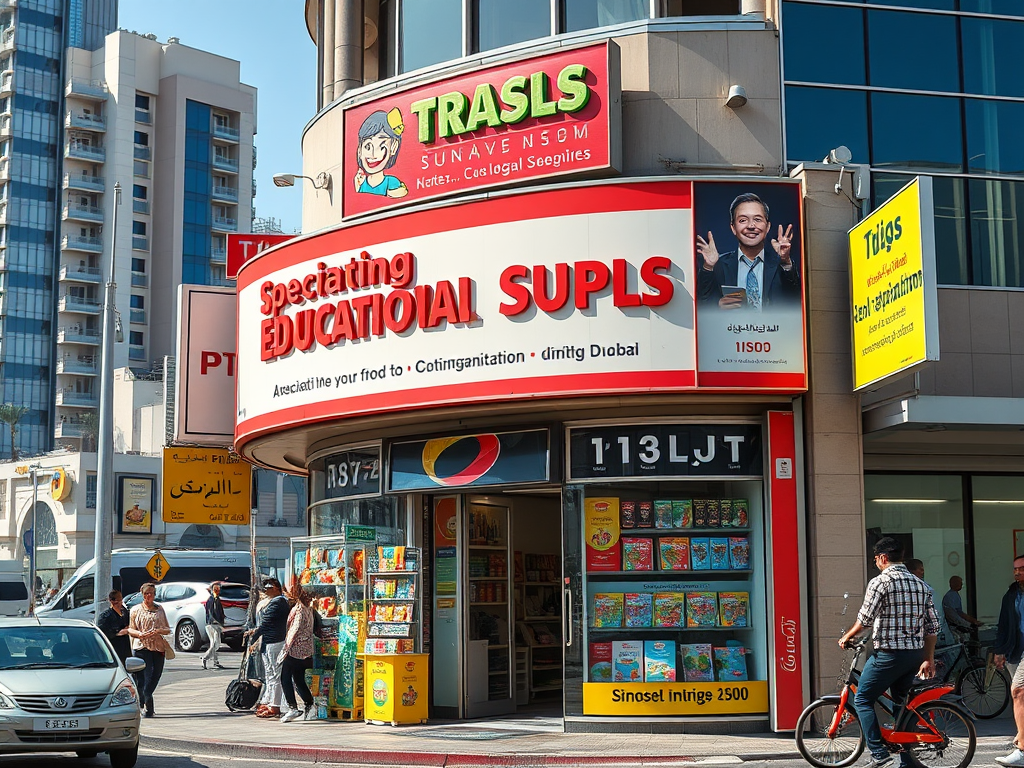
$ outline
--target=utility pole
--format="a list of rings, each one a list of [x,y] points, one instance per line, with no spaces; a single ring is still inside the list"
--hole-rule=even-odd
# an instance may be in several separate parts
[[[29,552],[29,599],[28,616],[34,616],[36,604],[36,552],[38,540],[37,533],[35,529],[37,524],[36,508],[38,500],[37,495],[37,473],[40,468],[40,464],[36,463],[29,466],[29,472],[32,484],[32,504],[30,513],[31,525],[31,546]]]
[[[102,610],[109,592],[112,588],[111,563],[113,512],[115,501],[113,466],[114,451],[113,406],[113,375],[116,316],[115,300],[116,296],[115,265],[118,213],[121,200],[121,188],[119,182],[115,182],[109,267],[104,297],[100,383],[99,418],[97,441],[97,491],[94,554],[95,561],[94,580],[94,605],[97,616]]]

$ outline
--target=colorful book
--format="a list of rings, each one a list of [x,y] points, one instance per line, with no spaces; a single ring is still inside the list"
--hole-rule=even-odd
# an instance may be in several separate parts
[[[688,528],[692,527],[693,521],[693,502],[689,499],[683,500],[675,500],[672,502],[673,512],[673,528]]]
[[[686,592],[686,627],[714,627],[718,625],[718,603],[715,592]]]
[[[721,527],[721,508],[719,499],[709,499],[707,503],[707,527]]]
[[[647,628],[652,627],[653,611],[653,595],[649,593],[624,593],[624,615],[626,627]]]
[[[665,593],[655,593],[653,597],[653,615],[652,624],[656,627],[681,627],[685,625],[685,594],[680,592],[669,592]]]
[[[605,498],[587,498],[584,503],[584,522],[586,553],[586,567],[588,572],[597,571],[622,571],[620,536],[620,506],[618,497]]]
[[[735,499],[732,501],[734,521],[736,527],[748,527],[749,523],[749,508],[747,499]]]
[[[653,502],[649,501],[639,501],[637,504],[637,526],[640,528],[650,528],[654,527],[654,517]]]
[[[729,540],[729,551],[730,567],[734,570],[745,570],[750,568],[750,549],[748,537],[731,537]]]
[[[720,625],[724,627],[748,627],[749,592],[720,592],[719,597]]]
[[[653,570],[654,566],[653,545],[653,540],[649,538],[622,538],[623,554],[623,570],[629,571],[638,570]]]
[[[721,527],[735,527],[734,513],[731,499],[719,499],[720,515],[720,523]]]
[[[693,527],[703,528],[708,526],[708,499],[693,499]]]
[[[644,645],[642,641],[614,641],[612,646],[613,682],[643,682]]]
[[[709,644],[691,644],[682,646],[682,661],[684,682],[714,682],[711,652],[713,647]]]
[[[670,500],[655,500],[654,504],[655,528],[670,529],[674,527],[673,518],[673,502]]]
[[[614,627],[621,627],[623,623],[624,600],[623,593],[599,593],[594,595],[594,605],[593,626],[597,628]]]
[[[718,682],[740,682],[748,680],[746,660],[746,648],[735,646],[713,647],[713,658],[715,677]]]
[[[690,537],[690,552],[691,568],[694,570],[711,570],[710,551],[710,540],[707,538],[698,538]]]
[[[589,644],[589,651],[588,658],[590,671],[589,676],[589,682],[612,682],[612,642],[597,642]]]
[[[728,570],[730,566],[729,559],[729,539],[715,537],[710,539],[710,557],[712,570]]]
[[[631,529],[636,527],[636,502],[631,500],[622,500],[620,507],[620,527],[623,529]]]
[[[670,570],[677,571],[690,569],[689,539],[685,537],[662,537],[658,539],[659,547],[659,566],[661,570]]]
[[[664,640],[650,640],[644,642],[644,682],[676,682],[676,641]]]

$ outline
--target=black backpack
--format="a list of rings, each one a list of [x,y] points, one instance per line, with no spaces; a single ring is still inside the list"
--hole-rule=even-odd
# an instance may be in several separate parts
[[[238,676],[228,684],[225,695],[225,705],[231,711],[247,711],[252,709],[260,697],[263,681],[257,677],[250,677],[250,658],[253,654],[247,650],[240,665]],[[251,670],[257,674],[258,670]]]

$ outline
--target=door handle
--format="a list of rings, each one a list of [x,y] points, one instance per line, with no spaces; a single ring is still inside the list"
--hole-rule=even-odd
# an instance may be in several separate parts
[[[565,647],[571,647],[573,643],[573,633],[572,629],[573,625],[572,596],[572,589],[564,589],[563,628],[563,635]]]

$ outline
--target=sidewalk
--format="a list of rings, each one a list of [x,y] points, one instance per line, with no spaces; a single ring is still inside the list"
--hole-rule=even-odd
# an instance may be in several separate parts
[[[250,713],[230,713],[224,705],[224,690],[234,675],[231,671],[203,672],[196,657],[181,655],[155,695],[157,718],[142,720],[142,747],[178,753],[253,758],[393,766],[442,766],[449,768],[496,766],[660,766],[724,765],[752,761],[799,759],[791,734],[714,735],[692,734],[563,734],[561,718],[532,716],[466,721],[437,721],[422,725],[398,727],[366,725],[362,722],[314,721],[282,724],[276,720],[257,719]],[[1003,754],[1013,720],[1001,718],[993,721],[978,721],[979,753]]]

